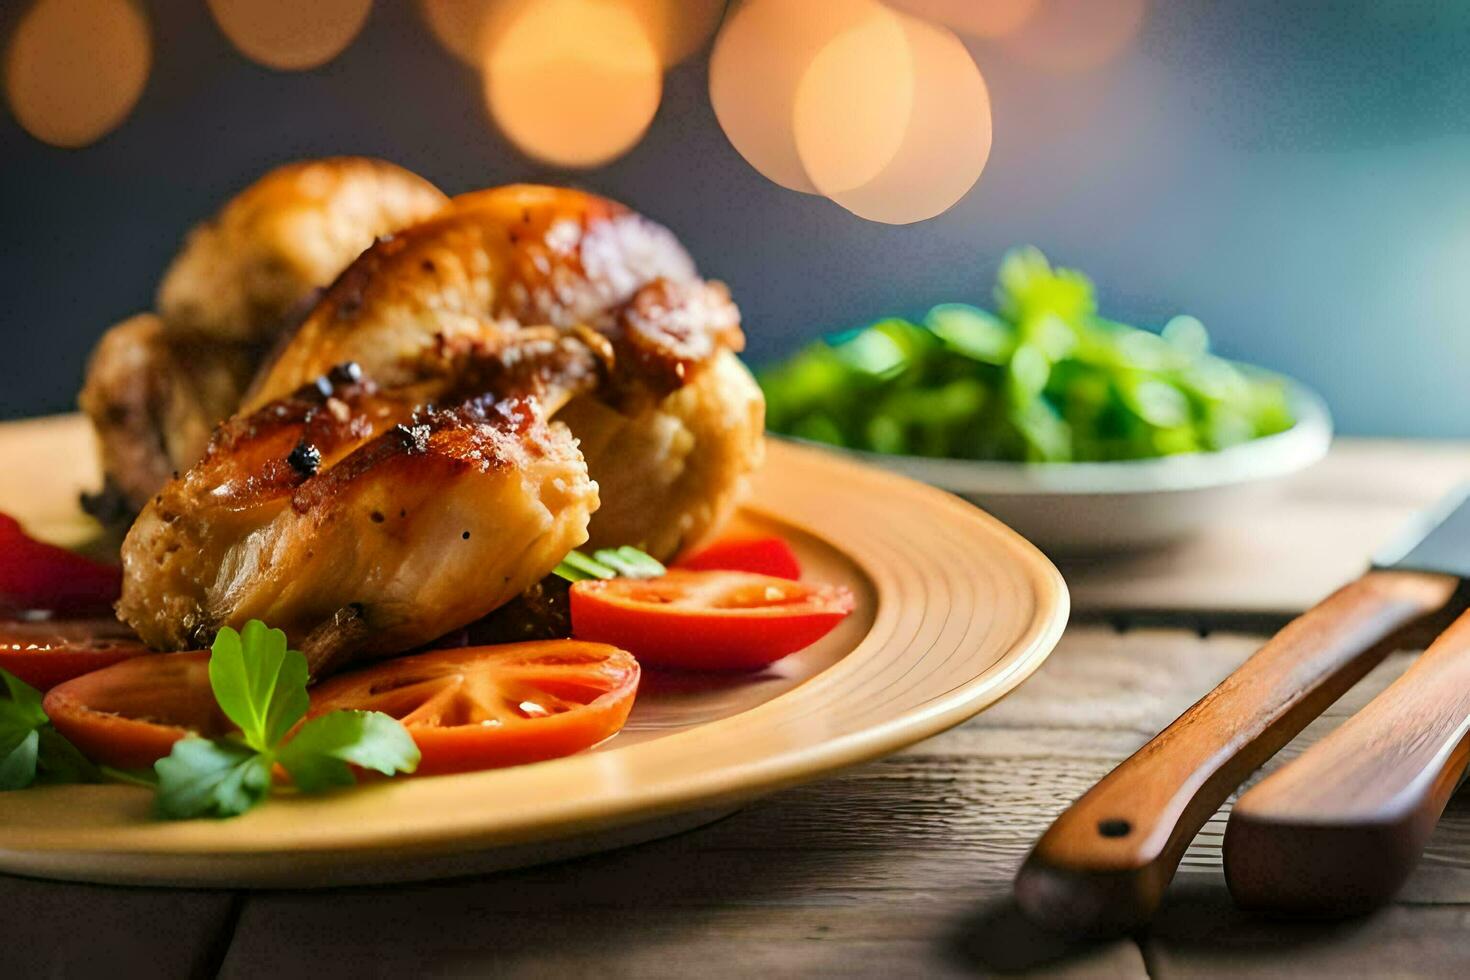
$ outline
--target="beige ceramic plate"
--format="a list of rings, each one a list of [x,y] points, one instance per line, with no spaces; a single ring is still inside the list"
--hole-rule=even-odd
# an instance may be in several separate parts
[[[753,677],[648,677],[627,729],[594,751],[552,762],[467,775],[397,780],[318,797],[280,798],[236,820],[165,823],[150,819],[148,792],[120,785],[50,787],[0,794],[0,871],[108,882],[229,886],[317,886],[439,877],[532,863],[644,840],[703,823],[763,794],[891,752],[963,721],[1002,697],[1038,667],[1060,636],[1069,609],[1066,589],[1056,570],[1028,543],[983,513],[938,490],[798,447],[775,443],[741,524],[782,534],[794,543],[809,577],[847,584],[858,596],[858,612],[822,642]],[[77,539],[87,533],[72,501],[94,478],[88,434],[78,418],[69,417],[0,426],[0,506],[52,540]]]

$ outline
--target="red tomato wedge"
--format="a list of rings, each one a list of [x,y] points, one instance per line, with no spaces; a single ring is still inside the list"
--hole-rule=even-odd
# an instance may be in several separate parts
[[[119,568],[100,563],[84,556],[31,538],[15,519],[0,513],[0,607],[21,610],[43,609],[69,613],[107,613],[120,595],[121,573]]]
[[[403,723],[422,753],[418,774],[442,774],[516,765],[566,756],[599,743],[623,728],[634,701],[641,671],[631,654],[604,644],[555,640],[436,651],[400,658],[325,681],[312,691],[311,717],[338,709],[381,710]]]
[[[39,620],[0,622],[0,667],[34,687],[44,691],[57,684],[135,656],[152,652],[116,620]]]
[[[748,572],[795,580],[801,577],[800,563],[790,545],[780,537],[732,537],[717,541],[704,548],[681,558],[673,564],[678,568],[692,570],[723,570]]]
[[[55,728],[92,761],[121,768],[146,768],[170,752],[175,741],[193,734],[214,738],[236,730],[216,704],[208,676],[209,651],[192,652],[135,657],[55,686],[44,696],[43,707]]]
[[[799,582],[746,572],[673,570],[661,577],[643,580],[621,579],[580,581],[570,588],[573,635],[581,639],[613,644],[632,652],[644,665],[685,669],[716,670],[751,670],[761,668],[818,640],[854,609],[853,595],[843,587]]]

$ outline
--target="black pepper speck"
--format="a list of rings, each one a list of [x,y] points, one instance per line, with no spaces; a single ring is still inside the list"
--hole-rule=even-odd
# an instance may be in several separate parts
[[[304,439],[296,445],[287,458],[287,462],[297,474],[303,477],[309,477],[315,475],[320,468],[322,457],[319,449]]]

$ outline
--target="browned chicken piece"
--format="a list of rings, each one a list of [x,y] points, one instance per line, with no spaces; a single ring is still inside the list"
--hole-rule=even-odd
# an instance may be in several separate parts
[[[444,207],[448,199],[428,181],[398,166],[374,158],[342,157],[296,162],[272,170],[229,201],[215,217],[194,229],[165,274],[158,290],[157,307],[171,335],[246,345],[266,345],[276,338],[292,310],[315,290],[328,284],[377,238],[427,218]]]
[[[415,379],[421,356],[444,340],[482,339],[534,325],[612,327],[622,307],[643,287],[660,279],[680,283],[699,283],[691,260],[669,231],[607,199],[569,189],[532,185],[512,185],[457,197],[446,212],[374,244],[335,281],[258,378],[245,407],[250,409],[291,391],[339,363],[357,360],[368,374],[387,386]],[[731,312],[718,326],[739,346],[738,317]]]
[[[266,348],[302,312],[301,307],[377,238],[444,208],[448,199],[424,179],[384,161],[349,157],[294,163],[272,170],[231,200],[217,216],[193,230],[163,279],[157,300],[161,318],[145,314],[120,324],[105,334],[93,352],[80,402],[96,430],[103,471],[109,484],[98,507],[131,518],[169,477],[199,461],[214,425],[234,412]]]
[[[577,437],[590,472],[598,482],[602,504],[592,517],[588,544],[595,549],[630,544],[664,560],[717,530],[744,496],[749,477],[763,459],[764,401],[760,388],[733,353],[723,352],[695,380],[650,408],[627,416],[594,395],[580,396],[556,415]]]
[[[599,542],[641,545],[665,558],[724,519],[761,456],[763,400],[751,377],[732,355],[744,345],[737,311],[723,286],[699,279],[692,261],[669,231],[614,202],[581,191],[533,185],[514,185],[457,197],[448,211],[374,245],[336,281],[256,380],[245,406],[255,408],[348,359],[388,385],[413,382],[432,351],[462,343],[501,343],[532,324],[591,331],[616,363],[612,382],[568,409],[568,424],[587,444],[592,477],[604,486],[637,489],[625,505],[604,492],[604,503],[617,509],[593,520]]]
[[[159,318],[151,314],[139,314],[111,328],[93,351],[79,403],[94,427],[103,470],[110,483],[108,493],[120,496],[122,509],[134,515],[173,473],[185,470],[200,458],[215,424],[235,409],[254,370],[254,357],[234,346],[170,341]]]
[[[551,402],[596,379],[579,346],[537,340],[537,352],[518,360],[500,352],[484,367],[469,367],[456,379],[443,375],[408,389],[380,390],[353,370],[336,373],[220,427],[202,463],[167,486],[142,512],[123,546],[124,587],[118,613],[153,647],[173,649],[206,644],[220,627],[259,618],[280,628],[306,653],[315,675],[331,671],[349,659],[402,652],[480,618],[538,582],[572,549],[585,542],[588,517],[598,504],[597,490],[567,428],[543,418]],[[530,393],[470,397],[447,409],[414,411],[428,396],[457,397],[459,387],[521,386]]]

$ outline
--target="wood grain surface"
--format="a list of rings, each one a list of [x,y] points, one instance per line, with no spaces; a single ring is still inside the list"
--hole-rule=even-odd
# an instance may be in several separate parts
[[[1366,918],[1337,923],[1282,922],[1237,911],[1225,890],[1220,847],[1230,802],[1206,823],[1189,847],[1157,918],[1147,931],[1108,942],[1069,943],[1028,926],[1011,901],[1011,878],[1038,835],[1069,803],[1214,685],[1262,643],[1261,634],[1219,631],[1277,621],[1300,611],[1362,570],[1368,554],[1416,509],[1470,474],[1470,446],[1343,441],[1323,465],[1294,482],[1282,499],[1294,511],[1226,530],[1175,553],[1096,566],[1071,580],[1080,604],[1102,623],[1075,625],[1035,678],[973,721],[898,755],[824,782],[779,794],[699,831],[614,853],[526,871],[412,887],[251,895],[102,888],[0,877],[0,976],[533,976],[663,977],[824,975],[870,977],[1013,975],[1085,977],[1465,977],[1470,964],[1470,792],[1452,797],[1413,874],[1390,906]],[[1265,766],[1268,773],[1332,730],[1413,661],[1398,653],[1377,668]],[[1188,623],[1190,629],[1139,627],[1160,622]]]

